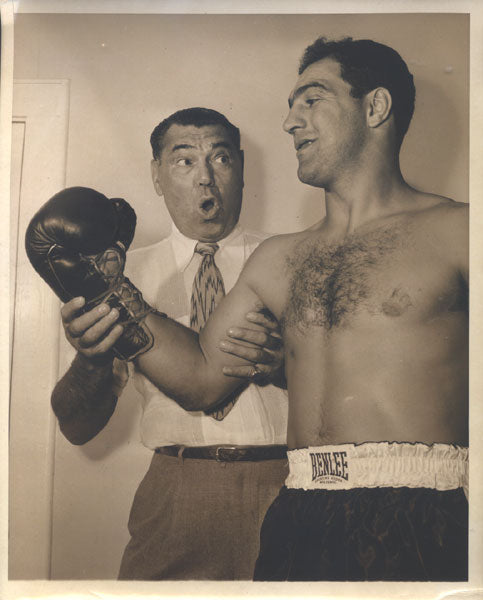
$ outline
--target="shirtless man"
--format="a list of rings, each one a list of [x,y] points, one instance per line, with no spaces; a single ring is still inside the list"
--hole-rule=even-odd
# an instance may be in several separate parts
[[[261,300],[282,324],[289,398],[288,440],[291,475],[269,511],[261,531],[261,549],[255,579],[336,580],[463,580],[467,578],[467,515],[468,373],[467,281],[468,277],[468,206],[411,188],[403,179],[399,165],[399,150],[414,110],[414,80],[399,55],[387,47],[368,41],[327,42],[321,38],[306,50],[297,81],[289,97],[290,110],[283,127],[293,137],[299,163],[298,176],[302,182],[325,189],[326,218],[308,231],[268,239],[251,257],[234,289],[217,309],[198,339],[169,320],[147,319],[155,334],[155,347],[137,360],[141,369],[188,410],[199,408],[201,403],[215,404],[234,387],[220,376],[226,359],[218,347],[228,328]],[[221,342],[227,352],[235,342]]]
[[[403,180],[399,165],[399,150],[414,108],[414,80],[396,51],[371,41],[326,42],[322,37],[307,48],[289,102],[290,111],[283,127],[294,138],[300,181],[325,190],[326,218],[306,232],[270,238],[253,253],[235,286],[218,307],[199,336],[169,319],[150,314],[145,321],[155,336],[154,346],[136,359],[139,368],[162,390],[189,411],[216,406],[239,382],[228,376],[241,360],[231,355],[240,333],[247,337],[246,313],[262,302],[282,325],[289,398],[288,436],[290,475],[263,522],[255,579],[268,580],[467,580],[467,556],[468,330],[467,326],[468,206],[414,189]],[[265,334],[252,331],[254,343]]]

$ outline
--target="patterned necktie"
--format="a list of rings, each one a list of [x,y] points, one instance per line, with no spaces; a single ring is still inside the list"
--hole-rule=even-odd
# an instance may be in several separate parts
[[[190,323],[190,327],[199,333],[220,300],[224,297],[225,293],[223,281],[221,273],[215,263],[214,254],[219,248],[218,244],[214,243],[210,243],[198,242],[195,248],[195,253],[202,254],[202,259],[198,270],[194,278],[192,289]]]
[[[190,323],[191,328],[199,332],[206,322],[220,300],[224,297],[225,293],[223,281],[221,273],[215,263],[214,254],[219,248],[218,244],[212,243],[198,242],[195,248],[195,253],[201,254],[202,258],[199,268],[194,278],[192,289]],[[221,407],[205,413],[219,421],[223,420],[230,411],[237,400],[238,394],[231,396],[229,400]]]

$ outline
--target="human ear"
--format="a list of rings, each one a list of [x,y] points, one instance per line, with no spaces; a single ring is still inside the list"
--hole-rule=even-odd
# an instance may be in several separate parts
[[[151,173],[153,184],[156,192],[159,196],[163,196],[163,192],[161,186],[159,182],[159,164],[157,160],[153,159],[151,162]]]
[[[241,165],[242,183],[242,187],[244,187],[244,151],[240,149],[240,153]]]
[[[390,92],[385,88],[379,87],[368,93],[366,97],[367,105],[367,122],[369,127],[373,128],[377,127],[386,121],[389,117],[391,113],[392,103],[392,98]]]

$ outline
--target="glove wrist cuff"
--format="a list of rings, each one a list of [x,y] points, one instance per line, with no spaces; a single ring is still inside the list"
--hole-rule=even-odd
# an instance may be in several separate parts
[[[118,286],[110,290],[105,294],[88,303],[85,307],[87,311],[103,302],[119,311],[119,317],[117,323],[123,326],[124,331],[112,348],[114,355],[121,360],[130,361],[151,348],[153,344],[153,335],[145,322],[146,316],[155,311],[144,299],[139,289],[134,286],[128,278],[123,277]]]

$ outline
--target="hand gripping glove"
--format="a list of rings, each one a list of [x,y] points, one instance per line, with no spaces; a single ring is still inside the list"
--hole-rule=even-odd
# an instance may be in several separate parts
[[[109,199],[93,189],[73,186],[58,193],[42,206],[32,219],[27,229],[25,243],[28,257],[34,268],[62,301],[66,302],[77,296],[83,296],[86,301],[84,313],[104,302],[119,310],[120,316],[117,322],[125,327],[123,333],[113,346],[114,355],[123,360],[131,360],[150,349],[153,343],[153,337],[144,320],[148,313],[154,311],[144,300],[141,293],[123,274],[127,250],[133,240],[136,223],[136,213],[125,200],[118,198]]]

